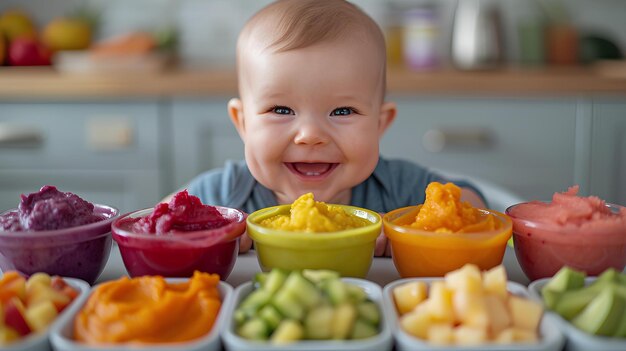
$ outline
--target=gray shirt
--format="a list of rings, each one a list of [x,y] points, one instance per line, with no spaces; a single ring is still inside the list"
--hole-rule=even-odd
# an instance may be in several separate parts
[[[388,160],[381,157],[373,173],[364,181],[353,188],[351,195],[351,205],[364,208],[383,213],[399,208],[423,203],[425,196],[425,190],[428,184],[433,181],[444,182],[452,181],[458,186],[471,188],[485,200],[481,192],[474,186],[466,181],[448,179],[417,164],[403,160]],[[278,205],[276,198],[273,192],[256,181],[250,172],[244,160],[239,161],[228,161],[223,168],[211,170],[199,175],[190,182],[187,188],[190,194],[198,196],[204,204],[222,206],[240,209],[247,213],[251,213],[262,208]]]

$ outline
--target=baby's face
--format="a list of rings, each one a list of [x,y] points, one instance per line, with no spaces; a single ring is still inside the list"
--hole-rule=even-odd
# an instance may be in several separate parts
[[[306,48],[277,53],[252,49],[241,59],[240,74],[241,110],[230,109],[231,115],[238,112],[243,118],[232,117],[244,142],[247,163],[254,177],[262,184],[275,192],[279,203],[290,203],[304,193],[313,192],[316,200],[332,203],[347,203],[350,199],[350,189],[364,180],[374,171],[379,155],[379,139],[395,114],[395,106],[383,105],[384,75],[384,61],[369,44],[356,41],[323,43]]]

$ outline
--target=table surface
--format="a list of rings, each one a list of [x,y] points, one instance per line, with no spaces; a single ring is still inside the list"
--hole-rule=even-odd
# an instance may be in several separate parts
[[[249,251],[249,252],[238,256],[233,270],[226,280],[226,282],[235,287],[250,280],[254,275],[254,273],[262,271],[258,263],[255,251]],[[380,257],[376,257],[373,261],[372,265],[366,279],[374,282],[378,284],[382,287],[391,282],[401,278],[397,271],[391,258]],[[110,280],[114,280],[127,275],[118,246],[114,242],[108,262],[103,272],[96,282],[97,283]],[[509,280],[517,282],[527,286],[529,281],[522,271],[515,256],[514,248],[507,247],[504,257],[503,262],[507,272]]]

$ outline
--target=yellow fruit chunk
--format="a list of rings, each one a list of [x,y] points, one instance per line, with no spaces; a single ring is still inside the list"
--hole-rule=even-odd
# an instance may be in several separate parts
[[[456,320],[464,325],[483,328],[487,328],[489,324],[489,318],[482,294],[480,293],[473,293],[466,291],[456,291],[453,296],[453,303]]]
[[[447,345],[454,344],[454,329],[452,325],[447,323],[436,323],[431,325],[428,329],[427,334],[427,340],[431,343],[437,345]]]
[[[487,342],[487,333],[484,328],[480,328],[461,325],[454,329],[454,336],[456,344],[461,345],[478,345],[483,344]]]
[[[543,314],[543,308],[541,304],[522,297],[511,295],[508,300],[508,306],[512,321],[513,326],[535,332],[537,330]]]
[[[476,265],[470,264],[466,264],[460,269],[447,273],[444,278],[449,289],[457,291],[465,291],[475,293],[482,292],[482,278],[480,270]]]
[[[452,301],[452,292],[443,281],[436,281],[431,284],[429,297],[426,303],[428,310],[435,321],[444,322],[449,322],[451,323],[455,321],[455,316]]]
[[[45,330],[52,322],[57,317],[58,313],[56,308],[52,301],[44,301],[36,304],[27,308],[26,308],[24,317],[29,326],[33,331],[37,332]]]
[[[485,292],[494,294],[501,297],[502,299],[506,299],[508,295],[507,286],[507,276],[506,271],[503,265],[499,265],[483,273],[483,287]]]
[[[490,336],[494,337],[499,334],[503,330],[509,327],[512,323],[506,303],[498,296],[490,294],[484,295],[484,302],[488,316],[489,322],[489,330]]]
[[[426,283],[419,281],[415,281],[400,285],[393,290],[393,297],[399,314],[402,315],[414,309],[416,306],[427,298],[427,287]]]
[[[426,339],[428,334],[428,328],[432,325],[433,321],[431,316],[427,309],[418,307],[414,310],[404,315],[400,318],[400,324],[404,331],[414,336],[422,339]]]
[[[0,346],[6,346],[20,339],[20,337],[19,333],[12,328],[5,326],[1,326],[0,329]]]
[[[508,328],[500,332],[497,336],[494,341],[500,344],[527,343],[533,343],[539,341],[536,333],[528,330],[512,327],[513,328]]]
[[[91,26],[84,20],[77,18],[56,18],[49,23],[44,29],[42,35],[42,41],[49,48],[54,51],[65,50],[80,50],[88,48],[91,43],[92,33]]]

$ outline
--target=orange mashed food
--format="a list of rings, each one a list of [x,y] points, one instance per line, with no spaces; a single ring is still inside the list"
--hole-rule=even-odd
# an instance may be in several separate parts
[[[408,225],[422,230],[443,233],[466,233],[488,231],[497,229],[500,225],[493,215],[489,214],[485,214],[467,202],[461,202],[461,188],[452,183],[443,184],[436,182],[431,182],[426,189],[426,198],[417,215],[414,222]]]
[[[77,340],[92,345],[107,343],[120,343],[153,344],[189,341],[202,337],[210,332],[216,320],[221,304],[218,287],[219,275],[203,273],[196,271],[189,281],[181,283],[169,283],[161,276],[148,276],[133,278],[124,277],[98,286],[92,293],[87,302],[74,321],[74,335]]]
[[[260,222],[261,225],[270,228],[291,231],[300,231],[313,233],[338,231],[362,227],[371,223],[366,220],[347,213],[341,206],[329,205],[323,202],[315,201],[312,193],[308,193],[299,197],[291,206],[289,214],[273,216]]]

